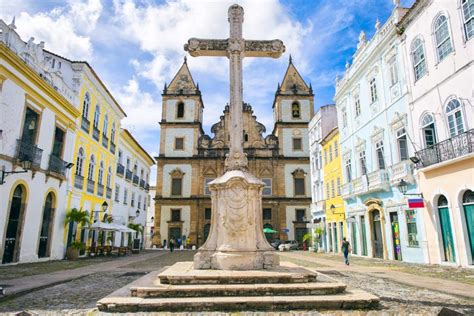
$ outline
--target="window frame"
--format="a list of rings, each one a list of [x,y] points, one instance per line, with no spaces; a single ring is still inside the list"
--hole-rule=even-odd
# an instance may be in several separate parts
[[[448,129],[448,133],[449,137],[454,137],[461,134],[465,132],[469,129],[468,128],[465,123],[463,109],[463,104],[458,98],[454,97],[450,97],[447,101],[445,106],[444,107],[444,111],[446,118],[446,124]],[[453,120],[454,127],[455,131],[455,132],[454,136],[451,132],[450,122],[450,118],[454,119]],[[456,114],[459,113],[462,126],[461,125],[462,130],[460,130],[458,124]],[[448,108],[452,102],[457,102],[458,105],[452,109],[450,109],[448,113]]]
[[[406,131],[405,127],[402,127],[397,130],[396,129],[396,134],[397,148],[399,161],[401,162],[409,159],[408,140],[407,132]],[[403,160],[401,147],[400,144],[400,140],[403,139],[404,139],[405,142],[406,158],[404,159]]]
[[[265,196],[271,196],[273,194],[272,187],[272,178],[262,178],[262,183],[263,181],[265,185],[262,190],[262,195]],[[266,190],[269,190],[269,193],[265,193]],[[267,183],[268,182],[270,183]]]
[[[291,107],[291,115],[293,119],[301,119],[301,104],[297,101],[296,100],[292,102]],[[295,110],[296,112],[297,110],[297,115],[295,115]],[[295,109],[296,107],[296,110]]]
[[[292,139],[293,151],[303,151],[303,142],[302,137],[293,137]],[[299,148],[295,148],[297,147],[295,145],[297,144],[296,141],[299,141]]]
[[[428,72],[427,64],[426,59],[426,55],[423,38],[419,37],[416,37],[412,42],[410,51],[412,62],[413,68],[414,82],[416,82],[425,76]],[[422,56],[422,58],[417,62],[415,58],[416,58],[417,54],[415,53],[419,50],[421,50]],[[418,74],[417,70],[420,69],[420,68],[424,69],[422,74]],[[417,45],[418,40],[419,41],[419,45]]]
[[[447,57],[452,53],[454,52],[454,44],[452,38],[452,34],[450,25],[449,21],[449,17],[447,13],[441,12],[436,15],[436,16],[433,21],[433,27],[432,31],[435,51],[436,52],[437,64],[441,63]],[[438,43],[437,34],[442,25],[437,26],[437,21],[443,17],[447,20],[441,23],[445,23],[446,24],[446,28],[447,38],[446,38],[440,43]],[[440,50],[439,52],[440,47],[447,41],[448,41],[450,46],[450,51],[446,53],[442,56],[440,56]]]
[[[377,84],[377,81],[375,76],[371,78],[369,82],[370,94],[370,99],[372,105],[378,101]]]
[[[462,23],[463,33],[463,37],[465,42],[469,41],[470,39],[474,38],[474,11],[470,12],[471,13],[469,18],[470,19],[466,21],[465,7],[465,3],[467,3],[467,7],[469,8],[469,1],[473,1],[471,0],[461,0],[460,3],[460,11]],[[471,23],[472,34],[469,37],[466,26],[466,24]]]
[[[176,105],[175,119],[184,119],[185,117],[185,103],[181,100],[177,102]],[[180,117],[180,106],[182,106],[182,114]]]
[[[177,151],[184,151],[185,149],[185,137],[175,137],[174,146],[174,150]],[[182,140],[181,141],[182,148],[178,148],[178,140]]]
[[[183,196],[183,177],[172,177],[171,180],[171,186],[170,195],[173,196]],[[173,181],[180,181],[179,192],[178,194],[175,194],[174,189]]]

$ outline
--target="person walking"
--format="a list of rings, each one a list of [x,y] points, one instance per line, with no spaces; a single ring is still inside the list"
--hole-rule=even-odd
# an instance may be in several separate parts
[[[169,244],[170,252],[173,252],[174,251],[175,241],[173,236],[171,239],[170,237]]]
[[[344,255],[345,263],[347,265],[349,265],[349,259],[348,257],[350,249],[350,244],[346,239],[344,236],[341,246],[341,249]]]

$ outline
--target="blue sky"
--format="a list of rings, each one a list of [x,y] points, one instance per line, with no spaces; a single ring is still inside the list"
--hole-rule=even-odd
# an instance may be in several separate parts
[[[370,40],[374,32],[377,18],[384,23],[394,8],[393,0],[316,0],[312,1],[294,0],[170,0],[166,1],[140,0],[72,0],[68,1],[50,0],[19,0],[15,1],[2,1],[0,5],[0,17],[9,23],[15,15],[17,30],[25,41],[34,36],[36,42],[43,40],[47,49],[74,60],[88,60],[129,115],[123,122],[150,154],[157,155],[159,148],[159,127],[158,122],[161,118],[161,93],[165,82],[169,82],[181,65],[184,55],[183,45],[189,37],[212,38],[228,38],[227,8],[237,2],[245,8],[243,36],[249,39],[283,39],[287,52],[279,59],[249,58],[244,61],[244,100],[252,105],[259,121],[263,123],[269,132],[273,128],[272,103],[277,84],[281,82],[287,66],[289,53],[293,56],[293,61],[305,80],[313,86],[316,107],[333,102],[335,76],[343,74],[346,61],[350,61],[356,47],[360,31],[364,30]],[[195,80],[199,83],[205,105],[204,118],[204,130],[209,134],[211,125],[217,121],[228,98],[228,61],[224,58],[188,57],[188,64]],[[415,0],[403,0],[401,6],[410,6]]]

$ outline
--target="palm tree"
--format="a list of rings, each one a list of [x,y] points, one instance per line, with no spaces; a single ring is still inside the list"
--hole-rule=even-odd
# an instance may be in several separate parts
[[[68,239],[68,245],[69,245],[71,241],[75,240],[75,238],[77,226],[79,224],[82,226],[88,226],[90,222],[90,216],[88,211],[86,210],[79,209],[75,208],[73,208],[66,212],[65,223],[67,225],[69,225],[69,230],[73,233],[69,236],[72,238]]]
[[[139,232],[141,235],[143,232],[143,227],[142,225],[137,223],[138,224],[134,223],[129,223],[128,226],[129,228],[134,230],[136,231],[135,236],[135,238],[139,238],[138,237]]]

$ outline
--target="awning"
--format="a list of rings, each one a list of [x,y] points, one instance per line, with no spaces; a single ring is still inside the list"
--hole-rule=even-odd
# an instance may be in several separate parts
[[[113,223],[109,225],[112,225],[115,229],[115,230],[126,233],[132,233],[136,232],[136,231],[122,224]]]
[[[118,230],[111,224],[99,221],[95,221],[89,228],[91,230],[98,230],[109,231],[113,231]]]

